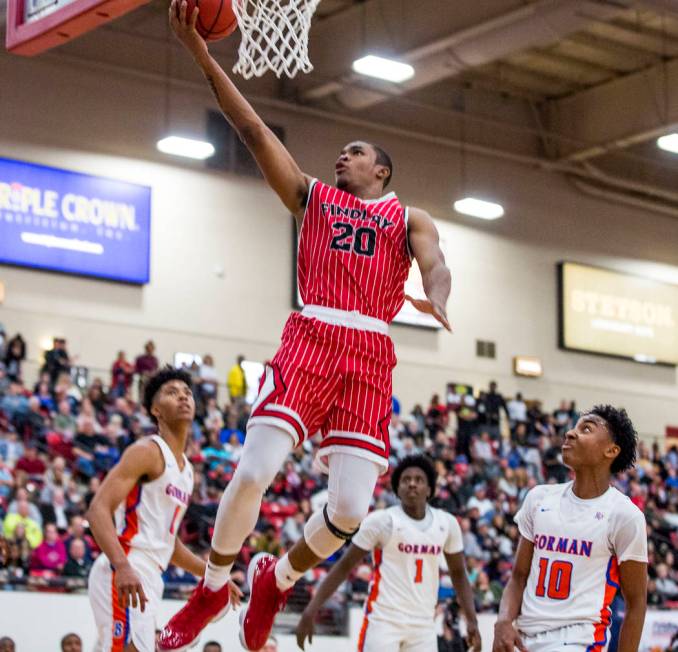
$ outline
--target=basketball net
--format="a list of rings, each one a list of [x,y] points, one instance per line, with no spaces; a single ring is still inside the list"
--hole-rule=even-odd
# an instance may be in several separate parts
[[[313,68],[308,56],[308,36],[312,17],[320,0],[232,0],[233,10],[236,16],[242,39],[239,48],[239,60],[232,70],[247,79],[261,76],[271,69],[279,78],[284,74],[292,79],[299,71],[309,73]]]

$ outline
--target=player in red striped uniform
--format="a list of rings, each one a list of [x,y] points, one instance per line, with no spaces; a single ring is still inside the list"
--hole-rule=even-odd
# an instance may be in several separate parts
[[[166,368],[150,378],[145,389],[144,405],[158,426],[159,434],[141,440],[128,448],[117,465],[110,471],[93,499],[88,514],[91,529],[102,552],[95,562],[89,577],[89,596],[98,630],[97,652],[155,652],[156,618],[163,591],[162,573],[170,562],[197,576],[204,575],[205,562],[191,552],[176,536],[193,491],[193,471],[184,453],[195,412],[190,375],[182,371]],[[230,584],[221,590],[225,593],[238,590]]]
[[[197,10],[187,18],[187,5],[174,0],[169,10],[172,27],[205,75],[224,114],[252,153],[268,183],[295,217],[300,234],[298,276],[305,310],[288,318],[280,348],[267,369],[250,420],[242,457],[219,507],[205,584],[163,630],[159,644],[160,650],[180,650],[194,642],[204,619],[199,596],[216,591],[225,583],[242,544],[256,522],[263,494],[293,448],[320,431],[322,438],[320,461],[330,473],[328,505],[309,519],[302,538],[280,561],[270,556],[255,558],[247,571],[252,596],[241,618],[241,641],[248,650],[259,650],[267,640],[276,613],[283,607],[289,590],[304,572],[335,552],[357,529],[367,513],[378,475],[387,469],[389,451],[388,428],[391,411],[391,376],[396,360],[388,326],[405,302],[404,288],[413,255],[420,268],[427,299],[413,303],[434,316],[449,329],[445,308],[450,290],[450,275],[438,242],[438,233],[429,215],[422,210],[403,206],[394,193],[384,193],[392,174],[391,160],[381,148],[359,140],[344,147],[336,162],[334,187],[304,174],[290,154],[250,106],[210,54],[195,29]],[[217,600],[213,600],[213,611],[221,608]]]
[[[607,649],[611,602],[620,587],[625,601],[625,615],[618,646],[618,652],[637,652],[644,623],[647,593],[647,535],[644,515],[625,495],[610,485],[611,475],[631,468],[636,458],[637,434],[625,411],[608,406],[597,406],[581,417],[575,427],[566,434],[562,452],[564,463],[574,470],[574,482],[536,487],[528,493],[516,519],[520,535],[512,577],[503,594],[495,634],[493,652],[514,652],[514,648],[529,652],[603,652]]]

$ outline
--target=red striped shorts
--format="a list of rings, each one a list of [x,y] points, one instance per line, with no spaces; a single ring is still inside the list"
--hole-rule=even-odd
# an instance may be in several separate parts
[[[319,460],[334,452],[345,452],[373,459],[385,472],[388,467],[389,445],[389,425],[392,407],[392,371],[396,363],[393,343],[388,335],[349,327],[334,325],[293,312],[283,330],[280,347],[261,380],[258,398],[254,403],[248,429],[258,423],[279,426],[291,435],[296,445],[319,432],[323,435]]]

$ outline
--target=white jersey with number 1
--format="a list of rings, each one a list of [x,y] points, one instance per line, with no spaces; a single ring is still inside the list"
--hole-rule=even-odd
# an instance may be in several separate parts
[[[570,629],[562,636],[576,639],[561,644],[576,644],[587,650],[604,650],[607,645],[611,603],[619,586],[619,565],[628,560],[647,562],[647,540],[644,514],[624,494],[612,487],[596,499],[582,500],[575,495],[570,483],[538,486],[529,492],[516,518],[521,535],[534,544],[533,559],[516,627],[526,636],[526,646],[530,649],[529,637],[548,638],[554,630]],[[547,649],[540,645],[535,645],[533,649]]]
[[[438,598],[439,578],[439,560],[442,553],[452,554],[460,552],[463,548],[461,530],[455,518],[450,514],[438,509],[427,507],[425,519],[421,520],[411,519],[399,505],[390,508],[373,512],[367,516],[351,542],[364,550],[373,551],[374,571],[366,608],[366,619],[374,618],[399,624],[421,625],[431,627]]]

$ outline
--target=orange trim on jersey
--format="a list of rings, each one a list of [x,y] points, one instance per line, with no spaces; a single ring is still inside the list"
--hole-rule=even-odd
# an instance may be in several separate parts
[[[603,605],[600,612],[600,622],[595,626],[594,633],[594,643],[587,647],[587,652],[593,652],[597,648],[604,648],[607,644],[607,636],[611,618],[611,613],[610,606],[620,586],[619,566],[616,556],[612,556],[609,561],[606,576],[606,583],[604,595]]]
[[[127,496],[125,503],[125,524],[122,533],[119,537],[119,541],[125,553],[128,554],[134,537],[139,531],[139,525],[137,508],[141,500],[142,490],[142,485],[138,482]]]
[[[111,626],[112,628],[112,642],[110,652],[123,652],[126,644],[129,633],[129,610],[120,606],[118,593],[115,582],[116,574],[114,570],[112,573],[111,586],[112,620]]]
[[[381,578],[380,567],[382,560],[382,550],[378,548],[374,548],[374,562],[375,566],[372,587],[365,606],[365,614],[359,636],[358,645],[358,652],[363,652],[367,630],[369,623],[368,617],[372,610],[373,604],[378,597]]]

